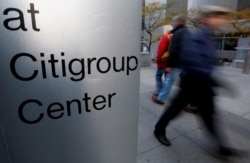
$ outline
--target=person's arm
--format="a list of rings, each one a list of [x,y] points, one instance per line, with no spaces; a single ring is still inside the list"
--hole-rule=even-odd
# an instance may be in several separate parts
[[[168,44],[168,38],[165,34],[164,37],[163,35],[159,42],[158,46],[156,59],[156,63],[162,62],[161,59],[162,54],[163,55],[167,48]]]
[[[171,40],[169,51],[169,56],[167,60],[167,64],[168,66],[167,71],[170,72],[174,66],[175,67],[176,67],[179,59],[180,51],[181,44],[183,35],[185,33],[183,28],[182,30],[181,28],[181,30],[175,32],[172,37]]]

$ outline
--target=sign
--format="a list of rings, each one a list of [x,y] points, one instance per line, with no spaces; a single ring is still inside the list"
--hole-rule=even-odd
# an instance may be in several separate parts
[[[0,162],[13,163],[23,162],[28,163],[84,163],[128,163],[136,162],[137,131],[139,91],[139,55],[141,15],[141,1],[126,1],[120,0],[116,1],[78,0],[73,1],[63,0],[13,0],[5,2],[0,2],[1,19],[0,31],[1,35],[0,50],[0,76],[1,90],[0,113]]]

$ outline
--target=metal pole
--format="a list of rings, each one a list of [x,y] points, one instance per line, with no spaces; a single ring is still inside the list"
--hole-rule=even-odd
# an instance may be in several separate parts
[[[245,57],[243,68],[242,73],[247,74],[249,74],[250,66],[250,51],[249,49]]]

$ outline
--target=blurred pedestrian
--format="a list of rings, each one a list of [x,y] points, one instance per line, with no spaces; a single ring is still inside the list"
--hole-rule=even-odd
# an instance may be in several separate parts
[[[206,127],[210,134],[214,139],[217,146],[219,154],[226,156],[238,154],[230,148],[226,147],[223,141],[224,139],[219,132],[217,127],[217,123],[214,117],[215,113],[215,109],[213,97],[214,96],[213,87],[218,86],[212,76],[213,68],[217,63],[217,59],[216,48],[215,43],[213,39],[213,31],[220,28],[226,21],[226,14],[231,11],[223,7],[215,6],[204,6],[201,11],[201,15],[200,20],[203,26],[194,35],[186,37],[183,43],[187,46],[182,46],[183,55],[181,55],[181,64],[183,71],[181,78],[180,84],[180,88],[181,88],[173,100],[171,104],[167,107],[165,111],[158,121],[155,126],[154,134],[158,141],[166,146],[170,146],[171,142],[167,138],[165,133],[165,129],[169,122],[177,116],[189,102],[193,103],[197,107],[199,108],[200,115]]]
[[[158,94],[164,91],[164,82],[166,79],[167,73],[165,70],[167,66],[166,60],[163,57],[164,53],[168,53],[169,47],[170,39],[172,35],[170,32],[173,29],[172,25],[167,25],[163,26],[163,35],[160,40],[158,46],[156,59],[157,69],[155,74],[156,86],[156,91],[153,95],[153,100],[157,98]],[[157,100],[154,101],[159,104],[163,104],[165,103]]]

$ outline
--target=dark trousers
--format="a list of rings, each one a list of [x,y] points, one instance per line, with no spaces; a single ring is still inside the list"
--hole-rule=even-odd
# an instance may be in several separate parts
[[[216,140],[218,145],[221,145],[221,139],[219,134],[218,133],[214,116],[215,112],[214,102],[213,97],[214,97],[213,88],[214,84],[213,79],[208,77],[195,74],[185,74],[181,79],[180,87],[182,88],[180,90],[169,106],[165,111],[158,121],[155,126],[155,132],[159,134],[164,134],[165,136],[165,129],[169,122],[173,119],[186,107],[188,103],[192,103],[193,104],[199,109],[200,113],[200,115],[205,125],[212,137]]]

